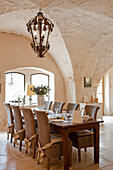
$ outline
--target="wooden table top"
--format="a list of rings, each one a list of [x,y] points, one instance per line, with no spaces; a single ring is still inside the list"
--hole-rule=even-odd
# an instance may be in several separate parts
[[[56,125],[54,126],[59,126],[63,128],[70,127],[71,127],[75,126],[73,127],[77,126],[76,127],[80,126],[84,126],[97,123],[102,123],[105,121],[99,120],[94,121],[96,120],[84,121],[81,123],[72,123],[72,119],[71,119],[67,121],[63,121],[59,119],[58,118],[56,122],[56,120],[51,120],[49,121],[50,123]],[[58,122],[58,120],[59,120],[59,121]]]

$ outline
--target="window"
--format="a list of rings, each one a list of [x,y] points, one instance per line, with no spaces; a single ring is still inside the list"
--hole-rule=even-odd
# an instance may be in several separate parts
[[[31,77],[31,84],[35,86],[35,87],[40,86],[43,84],[44,85],[48,86],[49,84],[49,76],[45,74],[39,73],[35,74],[32,74]],[[38,96],[34,95],[32,97],[32,103],[37,103],[37,97]],[[45,100],[48,100],[49,96],[45,96]]]
[[[101,79],[97,88],[96,96],[98,99],[98,103],[102,103],[103,101],[103,79]]]
[[[5,73],[5,100],[6,102],[13,101],[11,102],[16,101],[18,101],[18,97],[20,97],[21,100],[24,94],[25,80],[25,75],[21,73],[15,73],[17,72],[13,73],[15,72],[11,72],[9,73]]]

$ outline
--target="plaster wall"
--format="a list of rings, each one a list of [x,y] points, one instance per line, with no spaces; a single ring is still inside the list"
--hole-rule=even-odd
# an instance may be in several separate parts
[[[109,115],[109,72],[107,72],[104,77],[104,113],[105,115]]]
[[[0,81],[1,85],[0,102],[0,130],[5,130],[7,122],[7,118],[6,111],[3,105],[3,103],[5,100],[5,72],[9,70],[18,68],[23,67],[35,67],[44,69],[51,72],[55,75],[55,100],[58,101],[62,101],[66,102],[66,93],[64,80],[60,71],[57,65],[53,59],[49,54],[46,54],[46,57],[43,59],[37,58],[36,54],[33,52],[30,46],[30,40],[24,37],[17,35],[14,34],[0,33],[0,69],[1,77]]]
[[[104,96],[105,100],[104,104],[105,108],[104,106],[105,115],[113,115],[113,67],[110,68],[112,69],[109,69],[105,75],[104,80],[104,90],[105,88],[104,92],[105,98]]]
[[[89,0],[85,1],[77,0],[59,0],[61,1],[53,0],[55,1],[49,0],[45,1],[41,0],[40,1],[28,0],[21,1],[9,0],[4,1],[0,1],[0,31],[22,35],[30,38],[25,25],[28,21],[36,15],[38,9],[43,9],[44,15],[48,17],[55,25],[54,30],[50,37],[51,47],[50,51],[51,55],[54,59],[62,73],[65,82],[66,90],[66,98],[68,102],[72,101],[80,102],[83,98],[84,91],[83,84],[83,79],[86,75],[92,77],[94,85],[97,84],[104,75],[113,65],[113,11],[112,13],[113,1],[111,0]],[[86,92],[89,93],[89,88]],[[75,89],[75,83],[77,87]],[[72,90],[70,91],[70,86]],[[5,50],[7,50],[5,46]]]

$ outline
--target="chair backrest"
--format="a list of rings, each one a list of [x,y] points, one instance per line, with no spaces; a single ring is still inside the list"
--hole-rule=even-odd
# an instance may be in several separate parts
[[[96,121],[97,113],[100,107],[99,106],[91,105],[86,105],[85,107],[86,115],[90,115],[88,116],[93,117],[94,121],[95,119]]]
[[[25,125],[26,135],[28,139],[35,134],[36,134],[36,130],[34,116],[32,110],[27,108],[20,108],[20,109],[22,112],[24,117],[25,123]]]
[[[48,119],[46,112],[42,111],[36,111],[35,109],[34,113],[35,112],[37,118],[39,134],[39,141],[41,145],[42,148],[45,144],[46,144],[50,142],[50,127]]]
[[[15,124],[15,128],[16,132],[20,130],[21,129],[23,129],[22,118],[21,113],[19,107],[20,106],[15,106],[11,105],[12,111],[14,115]]]
[[[50,110],[52,103],[52,101],[44,101],[45,109],[46,110]]]
[[[13,115],[12,110],[9,103],[3,103],[5,107],[7,112],[8,122],[8,126],[9,126],[14,123],[14,119]]]
[[[55,113],[55,108],[58,108],[58,112],[61,113],[62,113],[62,110],[65,103],[63,102],[55,102],[53,105],[53,110]]]
[[[79,104],[73,103],[68,103],[66,112],[69,113],[69,111],[77,110],[79,106]]]

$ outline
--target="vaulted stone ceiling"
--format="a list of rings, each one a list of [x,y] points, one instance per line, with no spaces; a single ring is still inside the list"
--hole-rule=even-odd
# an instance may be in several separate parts
[[[105,73],[113,64],[113,0],[6,0],[4,1],[0,1],[0,32],[6,32],[19,34],[30,38],[26,30],[25,22],[26,24],[31,18],[35,16],[39,9],[41,8],[44,13],[44,15],[48,17],[52,20],[55,25],[54,33],[51,34],[51,46],[50,53],[54,59],[57,63],[65,79],[65,77],[72,81],[75,79],[75,82],[81,82],[84,76],[93,76],[94,83],[98,82]]]

